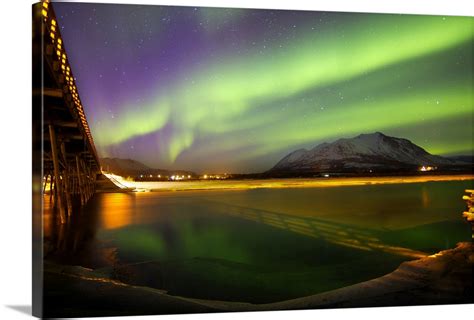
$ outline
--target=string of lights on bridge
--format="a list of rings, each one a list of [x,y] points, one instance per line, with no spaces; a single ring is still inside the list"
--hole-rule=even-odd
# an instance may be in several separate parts
[[[44,0],[42,3],[42,8],[41,13],[43,17],[47,30],[46,34],[49,35],[50,40],[54,48],[55,53],[61,67],[60,67],[66,83],[66,87],[71,95],[75,105],[77,113],[80,118],[84,131],[88,138],[91,146],[95,155],[97,154],[91,133],[77,89],[74,77],[71,70],[64,47],[62,38],[58,28],[57,21],[54,16],[54,14],[50,8],[50,0]]]

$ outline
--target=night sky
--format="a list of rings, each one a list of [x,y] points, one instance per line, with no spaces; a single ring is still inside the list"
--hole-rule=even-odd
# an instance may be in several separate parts
[[[459,17],[359,14],[292,11],[63,3],[53,3],[70,63],[99,154],[105,156],[135,159],[153,167],[167,169],[187,169],[199,172],[256,172],[269,169],[281,158],[295,149],[313,147],[319,143],[376,131],[409,139],[434,154],[471,154],[473,149],[472,133],[473,127],[473,18]]]

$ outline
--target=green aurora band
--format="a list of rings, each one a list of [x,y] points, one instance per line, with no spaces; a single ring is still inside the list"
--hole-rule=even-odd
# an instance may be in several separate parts
[[[198,170],[253,171],[265,170],[276,160],[288,152],[300,147],[311,147],[318,143],[369,132],[380,131],[405,137],[436,154],[471,153],[473,149],[472,134],[473,93],[472,64],[473,19],[468,17],[377,15],[366,14],[343,24],[337,24],[315,31],[304,25],[298,38],[292,38],[285,42],[259,44],[245,54],[231,53],[207,61],[185,75],[165,91],[157,88],[156,95],[140,105],[130,102],[123,105],[121,115],[112,119],[105,113],[92,125],[93,135],[102,155],[108,155],[115,146],[129,143],[139,137],[159,132],[169,125],[173,128],[171,136],[166,137],[159,135],[156,149],[142,157],[146,160],[152,153],[155,166]],[[446,121],[457,124],[457,128],[443,125]]]

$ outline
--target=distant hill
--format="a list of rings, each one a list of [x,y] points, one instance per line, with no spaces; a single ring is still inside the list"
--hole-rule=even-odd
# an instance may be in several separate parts
[[[110,158],[101,158],[100,160],[103,170],[110,172],[117,173],[121,171],[147,171],[151,170],[151,168],[138,161],[130,159]]]
[[[323,143],[310,150],[304,149],[300,149],[290,153],[278,162],[268,173],[281,172],[364,172],[373,171],[373,172],[417,170],[421,166],[427,166],[447,167],[459,164],[458,160],[445,158],[440,156],[432,155],[425,150],[406,139],[388,136],[379,132],[368,134],[362,134],[352,138],[344,138],[331,143]]]
[[[184,175],[188,175],[197,176],[194,172],[181,170],[176,170],[174,171],[161,169],[151,168],[144,164],[138,161],[130,159],[112,158],[106,158],[100,158],[101,166],[104,171],[113,173],[118,175],[125,176],[129,176],[152,175],[160,175],[167,176],[179,174]]]

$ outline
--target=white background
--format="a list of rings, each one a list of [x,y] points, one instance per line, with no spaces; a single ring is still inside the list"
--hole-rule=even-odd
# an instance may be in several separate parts
[[[33,0],[10,0],[1,2],[1,43],[0,124],[0,215],[0,319],[23,319],[31,317],[31,227],[31,7]],[[380,1],[366,0],[330,0],[322,1],[294,0],[290,1],[274,0],[189,0],[161,1],[157,0],[127,1],[110,1],[105,0],[101,2],[192,5],[231,7],[273,8],[369,12],[411,13],[474,16],[474,5],[472,0],[384,0]],[[316,317],[326,319],[381,319],[385,320],[407,318],[442,319],[458,317],[469,320],[474,313],[474,305],[449,306],[323,310],[296,311],[290,312],[264,312],[197,315],[133,317],[135,319],[265,319],[312,319]],[[122,317],[114,319],[132,319]]]

